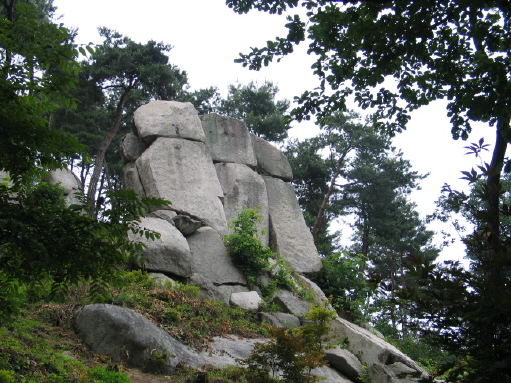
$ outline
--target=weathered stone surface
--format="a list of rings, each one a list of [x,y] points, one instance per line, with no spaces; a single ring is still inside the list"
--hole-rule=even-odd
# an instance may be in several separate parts
[[[75,193],[81,194],[81,183],[79,179],[70,171],[66,169],[57,169],[49,171],[47,175],[44,177],[43,181],[50,183],[59,184],[64,190],[64,194],[67,206],[75,204],[81,204]]]
[[[223,191],[217,178],[215,169],[205,145],[201,143],[177,138],[158,138],[141,156],[136,162],[138,171],[147,196],[167,199],[172,202],[170,209],[190,215],[203,221],[209,226],[222,233],[226,231],[227,225],[222,203]]]
[[[147,247],[143,252],[144,264],[146,269],[152,271],[159,271],[184,277],[188,277],[192,275],[192,258],[189,246],[183,235],[172,225],[168,222],[158,218],[146,217],[141,219],[140,226],[148,229],[160,234],[160,238],[151,240],[131,232],[128,233],[129,239],[144,243]]]
[[[388,367],[393,371],[395,375],[399,377],[403,375],[415,374],[417,371],[400,362],[396,362],[387,366]]]
[[[186,238],[192,255],[192,272],[207,276],[215,285],[228,284],[246,284],[247,282],[245,277],[234,265],[229,255],[220,235],[216,231],[209,227],[202,227],[194,233]]]
[[[195,273],[190,277],[189,282],[191,284],[200,287],[200,298],[205,299],[213,299],[226,304],[230,304],[229,303],[230,298],[233,293],[241,292],[245,292],[249,291],[246,286],[238,285],[214,285],[210,279],[203,275]]]
[[[328,302],[328,299],[324,293],[318,285],[309,279],[303,276],[304,275],[299,275],[300,281],[302,286],[304,286],[307,290],[315,292],[314,293],[314,302],[321,304]],[[328,309],[333,309],[330,305]]]
[[[231,294],[230,301],[230,305],[234,305],[246,310],[257,310],[259,306],[263,301],[257,292],[253,291],[248,292],[243,292],[235,293]]]
[[[261,221],[256,223],[259,235],[264,246],[268,246],[269,238],[268,199],[265,182],[261,176],[245,165],[232,163],[217,163],[215,167],[224,195],[224,200],[223,202],[225,215],[228,223],[237,218],[240,211],[247,208],[257,208],[258,212],[261,216]]]
[[[259,318],[263,321],[269,323],[269,324],[277,327],[292,328],[300,327],[301,325],[300,319],[294,315],[286,313],[280,313],[274,312],[270,313],[264,312],[259,313]]]
[[[321,269],[322,264],[311,234],[305,223],[303,215],[294,192],[293,186],[282,181],[271,177],[263,177],[265,181],[268,194],[268,199],[270,219],[270,247],[287,261],[293,268],[296,272],[305,274],[316,272]]]
[[[95,304],[86,306],[77,313],[76,325],[86,344],[90,346],[94,352],[109,355],[116,362],[123,361],[132,367],[145,368],[154,349],[166,354],[166,364],[170,372],[179,362],[194,369],[204,366],[204,359],[196,353],[176,340],[163,329],[158,327],[140,314],[128,309],[106,304]]]
[[[273,297],[273,302],[277,304],[282,308],[283,312],[293,314],[300,317],[307,313],[311,308],[310,304],[306,301],[302,300],[297,296],[291,292],[287,290],[278,290],[274,298]]]
[[[203,357],[207,364],[217,368],[223,368],[232,365],[238,365],[239,361],[249,357],[255,344],[258,343],[264,343],[268,341],[264,339],[241,339],[235,335],[228,337],[214,337],[212,342],[210,342],[207,350],[201,353],[202,358]]]
[[[355,380],[359,378],[363,371],[363,366],[356,356],[347,350],[337,347],[332,349],[328,349],[325,351],[326,359],[329,363],[332,368],[343,374],[348,378],[352,380]]]
[[[176,227],[183,235],[187,236],[193,233],[199,229],[202,225],[202,222],[198,220],[193,219],[185,215],[176,215],[173,220],[174,224]]]
[[[125,164],[122,170],[122,174],[121,174],[123,186],[126,189],[131,189],[135,191],[140,197],[144,198],[146,197],[144,188],[143,187],[141,181],[139,177],[138,170],[134,162],[129,163]]]
[[[353,383],[352,381],[337,371],[327,366],[325,366],[312,370],[312,374],[324,378],[320,381],[323,383]]]
[[[172,284],[176,283],[175,281],[164,274],[162,273],[149,273],[149,277],[153,279],[159,286],[164,287],[169,284],[173,285]]]
[[[120,151],[121,157],[124,163],[132,162],[139,158],[145,149],[145,146],[142,140],[134,134],[130,132],[125,135],[121,142],[120,147]]]
[[[330,325],[333,329],[333,333],[341,339],[348,338],[348,350],[355,355],[363,363],[370,365],[374,363],[379,363],[386,365],[400,362],[423,375],[423,377],[428,377],[427,373],[410,358],[394,347],[369,331],[341,318],[337,317]]]
[[[374,363],[369,367],[368,374],[371,380],[375,383],[401,383],[397,377],[388,366],[384,365],[380,363]]]
[[[245,122],[241,121],[237,119],[212,113],[200,117],[205,135],[207,145],[211,152],[214,162],[228,162],[248,165],[252,167],[256,166],[256,159],[253,148],[251,137]]]
[[[159,137],[176,137],[205,142],[204,132],[197,112],[191,103],[187,102],[185,103],[170,101],[152,101],[147,104],[141,106],[135,111],[133,120],[139,136],[145,143],[150,143]]]
[[[164,220],[175,226],[174,221],[174,219],[177,215],[177,213],[173,211],[169,210],[158,210],[151,212],[148,216],[148,217],[159,218]]]
[[[261,138],[251,134],[254,150],[256,156],[258,169],[261,174],[269,175],[287,181],[291,181],[293,177],[291,167],[287,159],[282,152],[270,143]]]

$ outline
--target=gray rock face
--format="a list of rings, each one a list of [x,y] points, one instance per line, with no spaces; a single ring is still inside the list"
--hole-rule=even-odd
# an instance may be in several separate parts
[[[122,140],[120,146],[120,151],[121,157],[124,163],[132,162],[139,158],[145,149],[145,146],[142,140],[133,133],[128,133]]]
[[[215,167],[224,195],[224,210],[227,222],[231,222],[233,219],[237,218],[240,211],[247,208],[257,208],[258,212],[261,216],[262,220],[256,223],[259,235],[264,246],[268,246],[269,240],[268,203],[268,199],[265,182],[261,176],[245,165],[232,163],[216,163]]]
[[[131,189],[135,191],[139,196],[143,198],[146,197],[144,188],[143,187],[141,181],[139,177],[138,170],[134,162],[130,162],[125,165],[122,170],[122,176],[121,174],[123,184],[125,189]]]
[[[286,183],[281,180],[269,177],[264,177],[268,194],[268,198],[270,221],[270,235],[271,239],[270,246],[274,252],[285,258],[295,271],[306,274],[316,272],[320,270],[322,265],[319,255],[313,241],[312,236],[305,223],[302,212],[298,204],[292,185]]]
[[[183,215],[178,215],[173,218],[173,222],[176,227],[183,235],[187,236],[195,232],[202,226],[202,222],[198,220],[195,220],[187,216]]]
[[[205,135],[207,144],[211,152],[214,162],[228,162],[248,165],[252,167],[256,166],[256,159],[253,148],[251,137],[247,127],[244,122],[231,117],[223,116],[214,113],[206,115],[200,117]]]
[[[359,378],[363,371],[363,366],[359,360],[353,354],[346,350],[338,347],[332,349],[328,349],[325,351],[326,357],[330,365],[338,371],[344,374],[348,379],[355,380]]]
[[[291,167],[287,159],[281,151],[268,142],[261,138],[251,134],[254,150],[256,156],[258,168],[262,174],[272,176],[287,181],[291,181],[293,177]]]
[[[370,379],[375,383],[402,383],[388,366],[384,365],[380,363],[375,363],[370,366],[368,371]]]
[[[147,216],[150,217],[162,219],[168,222],[172,225],[175,226],[174,221],[174,219],[177,215],[177,213],[173,211],[169,210],[157,210],[152,212]]]
[[[273,297],[273,302],[277,304],[282,308],[283,312],[295,315],[300,317],[310,311],[311,306],[307,301],[302,300],[291,292],[287,290],[278,290],[274,298]]]
[[[264,343],[268,340],[262,339],[240,339],[234,335],[227,338],[223,337],[214,337],[207,350],[201,353],[201,355],[208,365],[219,368],[226,367],[230,365],[238,365],[239,360],[245,359],[249,357],[255,344],[258,343]]]
[[[353,383],[353,382],[334,369],[327,366],[325,366],[312,370],[312,374],[323,378],[320,382],[327,383]]]
[[[216,231],[209,227],[202,227],[193,234],[186,238],[192,255],[192,267],[193,273],[204,275],[212,281],[215,285],[228,284],[246,284],[247,282],[245,277],[234,265],[231,258],[227,255],[227,250],[220,236]]]
[[[246,310],[257,310],[259,306],[263,301],[257,292],[253,291],[248,292],[243,292],[235,293],[231,294],[230,301],[230,305],[234,305]]]
[[[90,345],[94,352],[110,355],[115,362],[124,361],[131,367],[143,368],[147,366],[152,352],[156,350],[166,355],[165,362],[169,372],[180,363],[195,368],[201,368],[205,363],[202,357],[177,341],[164,330],[158,327],[140,314],[128,309],[110,305],[100,304],[86,306],[77,313],[76,325],[86,344]]]
[[[79,179],[70,171],[66,169],[58,169],[56,170],[52,170],[48,172],[47,176],[43,179],[45,182],[59,184],[64,190],[64,194],[67,206],[75,204],[81,204],[75,193],[81,193],[81,183]]]
[[[147,196],[167,199],[172,202],[171,209],[180,212],[185,212],[189,215],[197,217],[216,230],[222,233],[226,231],[227,225],[222,203],[223,191],[218,180],[211,158],[204,144],[197,142],[175,138],[158,138],[141,156],[136,162],[139,174]]]
[[[153,241],[134,233],[130,231],[128,234],[130,240],[136,241],[144,243],[147,247],[143,252],[144,264],[148,270],[169,273],[184,277],[188,277],[192,275],[192,258],[189,246],[183,235],[172,225],[168,222],[158,218],[146,217],[141,219],[140,226],[148,229],[160,234],[160,238]]]
[[[425,377],[429,375],[411,359],[396,348],[383,340],[369,331],[341,318],[338,317],[330,324],[333,329],[333,333],[341,339],[347,338],[349,343],[348,350],[355,355],[363,363],[370,365],[377,363],[384,365],[388,365],[400,362]]]
[[[291,314],[285,313],[272,313],[260,312],[259,316],[261,320],[270,324],[277,327],[290,328],[296,328],[302,326],[299,318]]]
[[[147,104],[143,105],[136,110],[134,114],[134,123],[140,137],[145,143],[150,143],[158,137],[176,137],[205,142],[205,138],[201,123],[197,112],[191,103],[183,103],[171,101],[152,101]]]

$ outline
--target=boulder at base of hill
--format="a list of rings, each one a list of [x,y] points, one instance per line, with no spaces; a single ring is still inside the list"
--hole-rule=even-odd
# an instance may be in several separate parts
[[[128,366],[150,370],[154,365],[154,359],[157,355],[161,363],[159,371],[169,374],[179,363],[195,369],[204,366],[204,359],[196,353],[176,340],[163,329],[158,327],[140,314],[128,309],[106,304],[95,304],[86,306],[79,311],[76,318],[76,325],[85,343],[96,353],[109,355],[116,362],[125,361]]]

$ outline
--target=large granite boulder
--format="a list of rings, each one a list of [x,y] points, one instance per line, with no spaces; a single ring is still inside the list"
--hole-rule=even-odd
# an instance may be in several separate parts
[[[195,273],[189,278],[188,282],[191,284],[199,287],[200,298],[205,299],[211,299],[228,304],[230,303],[230,298],[233,293],[244,292],[248,292],[249,290],[246,286],[242,285],[232,284],[234,285],[225,284],[227,285],[215,285],[206,275]]]
[[[263,343],[267,342],[267,339],[240,339],[235,335],[225,337],[214,337],[209,344],[207,349],[200,354],[205,360],[207,364],[217,368],[223,368],[229,366],[238,365],[241,360],[246,359],[250,356],[255,344],[258,343]]]
[[[185,103],[170,101],[152,101],[147,104],[143,105],[136,110],[134,114],[133,120],[139,136],[145,143],[149,144],[159,137],[175,137],[204,142],[205,140],[204,132],[197,112],[191,103],[187,102]]]
[[[233,163],[216,163],[215,167],[224,195],[224,200],[223,202],[225,215],[228,222],[238,217],[240,211],[247,208],[256,208],[261,217],[261,221],[256,223],[259,236],[264,246],[268,246],[269,242],[268,199],[265,182],[261,176],[245,165]]]
[[[390,365],[399,362],[413,370],[418,374],[425,378],[429,375],[410,358],[395,347],[381,339],[370,331],[354,324],[344,319],[338,317],[329,324],[332,328],[332,333],[340,339],[348,339],[348,344],[347,349],[356,356],[363,363],[369,365],[377,364],[386,365]]]
[[[241,308],[245,310],[257,310],[259,306],[263,301],[262,299],[256,291],[251,291],[249,292],[243,292],[235,293],[231,294],[230,300],[230,304]]]
[[[218,162],[228,162],[232,163],[245,164],[252,167],[256,166],[256,159],[253,148],[251,137],[245,122],[236,119],[231,117],[223,116],[214,113],[206,115],[200,117],[205,135],[207,145],[211,152],[213,161]]]
[[[296,272],[305,274],[317,272],[321,269],[322,264],[311,234],[305,223],[303,215],[295,195],[293,186],[275,178],[269,177],[263,177],[265,181],[268,194],[268,200],[270,220],[270,246],[273,251],[277,253],[287,261]]]
[[[80,194],[82,193],[82,186],[80,181],[76,175],[70,171],[66,169],[58,169],[49,171],[42,181],[50,183],[59,184],[64,190],[64,194],[67,207],[74,204],[80,204],[80,200],[77,197],[77,193]]]
[[[275,177],[287,181],[291,181],[293,177],[291,167],[287,159],[282,152],[270,143],[259,137],[252,134],[251,136],[257,161],[257,169],[261,174]]]
[[[334,368],[338,371],[342,373],[351,380],[355,381],[362,375],[363,371],[363,366],[361,362],[357,358],[357,357],[347,350],[339,347],[336,347],[331,349],[327,349],[325,352],[325,359],[328,360],[330,366]]]
[[[179,364],[194,368],[201,368],[205,363],[204,358],[176,340],[164,330],[151,322],[140,314],[128,309],[106,304],[94,304],[86,306],[79,311],[76,318],[76,326],[84,341],[96,353],[109,355],[116,362],[125,362],[131,367],[146,369],[151,363],[151,358],[156,350],[160,356],[164,356],[164,364],[167,368],[165,372],[170,372]]]
[[[191,252],[192,266],[192,272],[206,276],[216,285],[229,284],[241,284],[246,285],[247,281],[243,273],[235,267],[229,255],[221,237],[216,231],[209,227],[202,227],[194,233],[186,238]]]
[[[223,191],[218,180],[214,166],[205,144],[178,138],[158,138],[141,156],[136,162],[139,175],[147,197],[163,198],[172,202],[171,209],[199,219],[219,232],[224,233],[227,228],[227,224],[222,203]]]
[[[167,221],[159,218],[145,217],[140,220],[140,227],[150,230],[156,233],[160,234],[160,238],[152,240],[129,231],[128,234],[130,240],[143,243],[147,246],[143,251],[143,260],[144,266],[147,270],[168,273],[183,277],[190,277],[192,274],[192,257],[189,246],[184,236],[171,224]]]

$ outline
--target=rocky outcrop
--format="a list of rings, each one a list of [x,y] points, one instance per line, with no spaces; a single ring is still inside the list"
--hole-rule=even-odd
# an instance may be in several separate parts
[[[143,242],[147,246],[143,258],[145,268],[159,274],[158,279],[168,276],[199,286],[201,296],[248,309],[257,309],[260,302],[259,291],[250,291],[246,278],[229,257],[222,237],[229,232],[228,223],[244,208],[256,208],[262,217],[257,230],[265,233],[262,238],[296,273],[292,283],[314,293],[315,298],[307,301],[290,291],[278,289],[271,302],[281,307],[281,313],[259,313],[261,320],[282,327],[293,328],[305,324],[304,315],[317,303],[324,304],[327,300],[321,289],[305,276],[321,269],[321,261],[303,217],[290,181],[292,177],[291,168],[283,154],[271,144],[249,133],[245,124],[239,120],[214,114],[199,117],[190,103],[154,101],[138,109],[134,116],[135,132],[122,140],[121,151],[124,163],[123,178],[126,184],[142,196],[163,198],[172,201],[166,209],[150,212],[141,222],[142,226],[160,234],[160,238],[153,242],[131,233],[130,239]],[[332,323],[332,334],[347,342],[347,349],[334,348],[326,352],[329,365],[313,371],[330,383],[351,383],[361,378],[363,364],[368,365],[368,373],[375,383],[393,382],[400,383],[410,382],[426,373],[407,356],[369,331],[337,317]],[[131,328],[131,323],[143,324],[134,312],[122,313],[105,305],[92,305],[79,314],[79,327],[98,351],[118,355],[123,348],[138,349],[134,354],[141,360],[147,359],[147,348],[170,349],[174,343],[163,336],[165,346],[155,342],[162,330],[151,328],[144,322],[147,340]],[[222,368],[248,357],[256,341],[232,337],[213,339],[208,350],[200,356],[179,351],[167,363],[170,369],[178,359],[192,367],[205,363]],[[115,336],[106,334],[102,321],[111,332],[125,332],[117,337],[134,337],[126,344],[118,343],[112,352]],[[275,276],[282,265],[273,260],[273,269],[258,279],[264,286]],[[122,324],[116,328],[111,322],[116,316]],[[97,322],[98,334],[93,332]]]
[[[319,270],[321,262],[300,210],[291,184],[284,182],[292,179],[291,167],[283,154],[271,144],[250,134],[245,123],[237,119],[214,114],[199,117],[190,103],[152,101],[136,110],[134,117],[135,132],[129,134],[123,139],[120,150],[124,163],[123,176],[124,184],[142,196],[163,198],[172,202],[166,209],[176,214],[171,216],[161,210],[150,213],[150,217],[167,221],[169,226],[160,222],[154,231],[164,233],[155,246],[147,242],[148,248],[144,253],[145,267],[153,272],[163,272],[170,276],[189,277],[188,281],[201,287],[201,297],[211,297],[229,303],[231,293],[248,292],[246,279],[229,258],[222,237],[229,232],[228,225],[243,208],[256,208],[262,218],[257,227],[264,245],[269,245],[300,274],[307,274]],[[175,244],[165,244],[166,239],[180,245],[178,251]],[[187,242],[190,251],[186,252],[183,240]]]
[[[205,363],[204,358],[176,340],[164,330],[158,327],[140,314],[128,309],[106,304],[85,305],[77,314],[76,323],[77,328],[84,340],[94,352],[109,355],[116,362],[125,362],[130,366],[150,370],[152,356],[153,360],[157,352],[164,368],[162,372],[171,372],[179,363],[195,368],[201,368]]]

